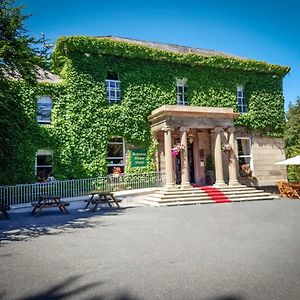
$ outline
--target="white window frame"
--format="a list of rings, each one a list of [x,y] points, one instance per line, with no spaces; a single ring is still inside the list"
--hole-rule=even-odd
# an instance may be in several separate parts
[[[252,175],[254,174],[253,162],[252,147],[252,139],[249,137],[238,137],[236,138],[237,142],[237,152],[239,168],[240,170],[240,166],[241,167],[239,162],[239,158],[250,158],[250,169],[251,169],[253,174]],[[249,142],[250,150],[250,154],[248,155],[239,155],[238,148],[238,140],[248,140]]]
[[[187,83],[187,79],[177,79],[176,82],[176,99],[177,105],[189,105],[188,98],[187,87],[188,89]],[[181,88],[182,90],[182,92],[179,92],[178,89]]]
[[[106,97],[109,103],[112,104],[120,102],[121,96],[121,81],[117,80],[106,79],[105,81],[106,91]]]
[[[108,139],[108,145],[122,145],[122,159],[122,163],[117,164],[108,162],[109,161],[115,159],[120,159],[121,157],[111,157],[107,156],[107,166],[110,167],[125,167],[125,139],[121,137],[117,136],[112,137],[110,138],[122,138],[122,142],[118,141],[109,141]]]
[[[51,117],[53,106],[53,102],[52,98],[48,95],[41,95],[37,97],[37,115],[36,117],[38,124],[51,124]],[[51,103],[51,108],[49,110],[49,119],[44,119],[46,120],[39,119],[39,110],[40,102],[43,103]]]
[[[45,155],[50,156],[52,156],[52,162],[53,160],[53,151],[51,150],[38,150],[36,154],[35,161],[35,176],[39,175],[37,173],[37,168],[40,167],[51,167],[51,171],[53,167],[53,164],[49,165],[38,165],[37,162],[37,157],[40,155],[47,156]]]
[[[237,98],[238,112],[242,114],[247,113],[248,111],[247,105],[245,97],[244,87],[240,85],[241,86],[237,86]]]

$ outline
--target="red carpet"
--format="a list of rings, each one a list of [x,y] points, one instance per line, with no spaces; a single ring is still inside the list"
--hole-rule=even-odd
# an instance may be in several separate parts
[[[218,189],[212,186],[200,186],[192,185],[196,188],[199,188],[205,192],[215,203],[228,203],[232,202],[232,201],[228,199],[226,195]]]

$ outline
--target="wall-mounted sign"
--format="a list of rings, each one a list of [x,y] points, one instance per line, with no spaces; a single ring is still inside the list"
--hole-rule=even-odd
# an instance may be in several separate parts
[[[147,150],[145,149],[131,149],[130,152],[131,166],[134,167],[143,167],[147,166]]]

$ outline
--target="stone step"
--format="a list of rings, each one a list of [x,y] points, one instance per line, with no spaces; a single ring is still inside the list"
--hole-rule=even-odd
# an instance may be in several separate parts
[[[175,190],[162,190],[158,192],[157,193],[157,194],[168,195],[188,194],[206,194],[206,192],[199,188],[191,188],[193,189]],[[240,192],[247,191],[258,191],[257,189],[253,188],[242,188],[240,189],[230,189],[222,190],[220,189],[221,192],[226,193],[237,192],[242,191]]]
[[[229,200],[233,202],[252,201],[265,200],[269,200],[278,199],[278,197],[272,195],[261,190],[257,190],[256,188],[252,187],[240,186],[235,187],[223,187],[218,189],[223,195],[221,194],[213,188],[212,188],[209,196],[206,192],[199,188],[189,187],[182,189],[162,190],[140,201],[142,203],[153,206],[168,206],[198,204],[217,203],[213,200],[220,201],[225,200]],[[210,197],[213,196],[214,200]]]
[[[199,192],[193,193],[187,193],[189,192],[183,193],[171,193],[173,194],[165,193],[161,193],[157,193],[150,196],[148,196],[154,198],[171,199],[175,197],[177,198],[179,197],[186,198],[198,196],[196,197],[201,197],[211,196],[204,192],[197,193]],[[258,190],[254,189],[253,191],[251,190],[252,191],[247,190],[243,191],[227,192],[223,192],[224,195],[228,197],[230,196],[243,195],[253,195],[264,194],[271,195],[268,193],[266,193],[260,190]],[[222,197],[224,196],[216,192],[217,193],[211,193],[212,195],[216,195],[216,197]]]
[[[171,197],[173,198],[168,197],[164,197],[160,198],[151,196],[147,197],[145,200],[153,201],[161,203],[170,202],[176,201],[174,202],[183,201],[196,201],[209,200],[214,201],[211,197],[207,195],[202,197],[197,196],[193,195],[195,196],[181,197]],[[239,199],[245,199],[256,198],[254,199],[261,198],[275,198],[269,194],[265,193],[254,194],[256,195],[251,194],[235,195],[230,195],[228,198],[220,196],[219,197],[215,197],[215,200],[223,200],[240,201]]]
[[[160,201],[156,202],[156,201],[143,200],[139,202],[145,204],[152,206],[157,206],[161,207],[166,206],[175,206],[184,205],[205,204],[216,204],[216,202],[212,200],[206,199],[208,200],[196,200],[176,199],[178,200],[173,199],[172,201]],[[225,202],[221,204],[227,203],[238,202],[257,201],[272,200],[276,199],[276,197],[270,196],[263,196],[265,197],[260,196],[262,197],[258,197],[244,198],[243,197],[230,200],[233,202]]]

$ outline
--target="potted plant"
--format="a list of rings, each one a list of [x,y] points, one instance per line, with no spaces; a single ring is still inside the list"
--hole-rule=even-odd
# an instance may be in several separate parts
[[[245,177],[252,178],[252,171],[250,167],[250,165],[245,163],[246,164],[242,164],[240,167],[240,175],[241,177]]]
[[[115,177],[119,177],[121,175],[122,171],[120,167],[114,167],[113,170],[112,176]]]

